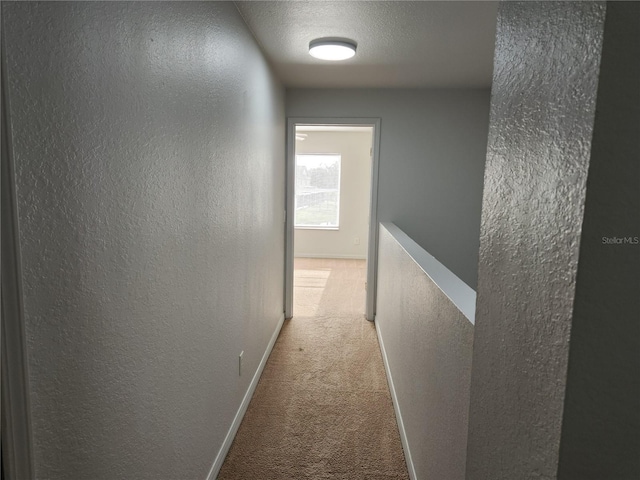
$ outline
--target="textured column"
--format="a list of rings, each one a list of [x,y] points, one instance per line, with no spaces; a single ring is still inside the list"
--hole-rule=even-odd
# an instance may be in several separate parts
[[[478,293],[472,370],[467,469],[467,479],[480,480],[551,479],[557,474],[581,229],[584,210],[606,5],[592,2],[503,2],[499,8],[487,159],[485,174],[480,248]]]
[[[503,2],[499,11],[490,128],[483,205],[466,476],[468,480],[502,479],[619,480],[640,478],[640,295],[640,140],[640,2]]]

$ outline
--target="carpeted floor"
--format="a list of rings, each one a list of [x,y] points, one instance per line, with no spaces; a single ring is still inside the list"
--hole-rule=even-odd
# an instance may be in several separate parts
[[[357,260],[300,259],[295,260],[294,318],[286,321],[267,363],[252,400],[219,475],[219,479],[267,480],[272,479],[409,479],[374,325],[364,319],[365,285],[365,262]]]

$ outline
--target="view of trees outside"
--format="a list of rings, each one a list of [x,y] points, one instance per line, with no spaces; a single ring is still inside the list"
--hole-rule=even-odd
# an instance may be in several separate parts
[[[307,154],[305,155],[296,155],[295,188],[295,226],[306,227],[323,227],[334,228],[339,226],[340,169],[341,165],[341,155]]]

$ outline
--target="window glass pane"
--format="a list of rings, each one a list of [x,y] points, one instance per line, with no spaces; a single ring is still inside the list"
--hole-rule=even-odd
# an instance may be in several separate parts
[[[306,227],[335,228],[339,227],[339,204],[341,155],[308,154],[306,155],[296,155],[295,188],[295,226]]]

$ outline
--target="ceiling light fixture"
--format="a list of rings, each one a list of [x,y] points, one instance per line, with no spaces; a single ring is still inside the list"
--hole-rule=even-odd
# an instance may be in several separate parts
[[[333,61],[338,61],[345,60],[354,56],[356,52],[357,45],[353,40],[343,39],[319,38],[310,42],[309,47],[309,52],[311,56],[319,59]]]

